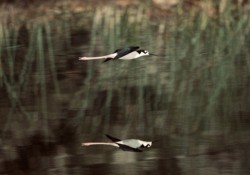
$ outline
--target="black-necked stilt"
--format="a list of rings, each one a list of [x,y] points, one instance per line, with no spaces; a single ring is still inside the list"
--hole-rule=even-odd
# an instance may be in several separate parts
[[[115,50],[114,53],[108,55],[95,57],[80,57],[79,60],[88,60],[101,59],[105,59],[104,62],[106,62],[110,60],[122,59],[125,60],[135,59],[143,56],[147,56],[151,55],[156,56],[160,56],[150,53],[146,50],[137,50],[140,48],[137,46],[130,46],[132,47],[128,47]]]
[[[142,152],[142,150],[138,148],[148,148],[152,146],[152,141],[145,141],[137,139],[132,139],[122,140],[118,139],[106,134],[106,136],[113,142],[88,142],[82,143],[82,146],[102,145],[107,145],[117,147],[125,151]]]

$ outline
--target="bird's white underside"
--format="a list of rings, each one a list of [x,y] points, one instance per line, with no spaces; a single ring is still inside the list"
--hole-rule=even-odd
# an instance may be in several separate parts
[[[116,142],[117,143],[129,146],[134,148],[138,148],[143,145],[145,146],[149,144],[150,145],[153,143],[151,142],[145,141],[137,139],[126,139],[128,140],[124,140]]]
[[[138,52],[134,51],[135,52],[132,52],[118,59],[126,60],[130,60],[133,59],[138,58],[138,54],[139,56]]]
[[[80,57],[79,60],[91,60],[100,59],[115,58],[117,55],[117,53],[112,53],[114,54],[105,55],[105,56],[89,57]],[[122,57],[121,57],[117,59],[128,60],[135,59],[142,56],[146,56],[145,55],[141,55],[137,52],[136,51],[132,52]]]
[[[86,146],[101,145],[107,145],[116,147],[120,147],[119,144],[129,146],[129,147],[137,149],[138,148],[142,146],[143,145],[145,146],[149,144],[151,147],[152,143],[152,142],[143,141],[138,139],[127,139],[129,140],[124,140],[116,142],[88,142],[82,143],[82,146]]]

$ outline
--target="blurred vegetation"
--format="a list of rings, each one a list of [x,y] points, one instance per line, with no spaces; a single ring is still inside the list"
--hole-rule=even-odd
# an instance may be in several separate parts
[[[8,19],[1,10],[0,37],[0,76],[1,106],[8,108],[1,111],[1,130],[8,130],[16,115],[24,117],[30,123],[29,127],[40,127],[48,132],[50,114],[55,112],[65,118],[73,112],[73,122],[82,132],[98,133],[100,127],[105,131],[111,130],[112,121],[124,120],[127,124],[123,131],[131,129],[149,134],[184,133],[195,133],[211,131],[226,132],[248,129],[250,112],[248,108],[250,91],[250,49],[250,5],[229,1],[209,1],[205,4],[201,1],[184,1],[165,11],[154,5],[150,2],[123,7],[108,5],[91,8],[87,6],[71,12],[67,6],[71,2],[66,1],[63,6],[58,5],[58,10],[48,14],[36,13],[36,18],[26,18],[33,13],[19,19],[15,18],[13,14],[20,14],[20,12],[8,13]],[[120,46],[138,45],[164,57],[124,62],[105,64],[98,62],[78,62],[77,58],[81,55],[96,55],[109,53]],[[35,126],[32,115],[35,110],[39,119]],[[67,103],[67,114],[62,110]],[[40,126],[40,119],[44,125]],[[72,78],[59,78],[63,76]],[[136,127],[139,122],[141,127]],[[51,102],[54,102],[52,110]]]
[[[151,150],[148,155],[157,155],[148,163],[158,165],[153,167],[169,167],[169,159],[179,154],[195,158],[186,160],[190,165],[180,161],[180,166],[193,167],[193,161],[197,161],[197,157],[192,155],[206,155],[198,157],[200,162],[210,159],[209,155],[222,153],[223,167],[233,167],[234,172],[249,172],[248,159],[241,159],[243,154],[247,153],[249,139],[250,110],[249,112],[250,95],[250,5],[244,1],[210,0],[205,1],[193,0],[178,1],[171,5],[160,5],[150,1],[41,1],[1,1],[0,7],[0,123],[1,167],[0,174],[19,174],[26,170],[25,175],[29,170],[48,171],[57,167],[64,171],[79,165],[84,173],[89,162],[85,155],[79,154],[79,143],[88,138],[104,138],[103,133],[114,133],[122,138],[137,137],[147,140],[161,136],[161,145]],[[100,61],[78,61],[79,56],[103,55],[112,52],[118,48],[137,44],[142,48],[163,56],[157,57],[146,57],[128,61],[118,60],[105,64]],[[225,166],[223,157],[228,154],[234,154],[234,159],[228,158],[237,166]],[[203,163],[199,173],[207,170]],[[52,167],[48,161],[52,156],[54,161]],[[75,144],[69,150],[65,149],[69,144]],[[108,154],[108,163],[112,159]],[[163,164],[162,159],[168,162]]]

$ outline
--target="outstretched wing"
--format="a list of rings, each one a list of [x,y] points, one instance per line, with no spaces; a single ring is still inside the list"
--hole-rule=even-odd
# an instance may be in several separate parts
[[[138,49],[139,49],[139,46],[133,46],[129,47],[120,49],[118,49],[114,52],[117,52],[117,54],[114,58],[114,59],[118,59]]]
[[[113,53],[116,53],[122,50],[124,48],[118,48],[120,49],[116,49]]]
[[[117,143],[119,146],[119,148],[123,150],[124,151],[138,152],[142,152],[143,151],[137,148],[133,148],[126,145],[121,144]]]
[[[103,63],[109,61],[113,59],[114,58],[106,58],[103,62]]]
[[[116,142],[121,141],[121,140],[113,137],[107,134],[105,134],[107,138],[108,137],[111,141]]]

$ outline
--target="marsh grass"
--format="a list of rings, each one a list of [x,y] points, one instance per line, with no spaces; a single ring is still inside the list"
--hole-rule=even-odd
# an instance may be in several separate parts
[[[47,23],[44,24],[36,23],[31,25],[27,32],[28,34],[26,39],[28,44],[18,44],[24,42],[18,38],[23,35],[19,30],[11,29],[6,25],[2,24],[0,32],[1,42],[0,44],[1,48],[1,68],[0,72],[2,93],[7,95],[8,98],[3,101],[8,107],[8,103],[10,103],[9,113],[4,118],[6,121],[3,129],[4,131],[10,128],[11,123],[14,121],[24,117],[26,122],[31,124],[28,127],[33,128],[37,126],[32,126],[32,121],[34,121],[32,117],[32,110],[28,104],[33,100],[34,108],[39,107],[41,112],[37,115],[42,116],[41,122],[43,120],[44,131],[48,131],[48,93],[48,81],[49,79],[48,72],[51,72],[52,82],[56,94],[60,94],[60,88],[58,83],[56,69],[54,53],[54,39],[51,34],[52,27],[54,31],[53,24]],[[37,93],[39,98],[32,98]],[[46,65],[50,68],[49,70]]]
[[[244,51],[248,47],[249,33],[249,29],[245,29],[250,25],[247,20],[249,16],[247,12],[243,15],[240,11],[232,12],[224,11],[221,18],[211,19],[207,21],[206,27],[202,26],[202,14],[198,13],[194,19],[195,23],[191,26],[185,25],[180,26],[181,31],[176,30],[175,37],[178,46],[183,46],[182,50],[185,54],[176,49],[172,55],[176,57],[179,61],[177,65],[173,65],[174,74],[179,74],[178,78],[173,79],[170,101],[175,101],[175,105],[179,106],[179,110],[175,112],[176,116],[175,120],[191,122],[187,125],[182,126],[188,126],[189,132],[197,131],[202,128],[203,131],[218,130],[216,131],[227,132],[234,128],[240,128],[240,126],[235,126],[232,120],[236,120],[233,116],[237,110],[236,106],[240,106],[245,100],[234,100],[235,96],[234,92],[240,89],[246,92],[249,91],[247,84],[238,87],[237,83],[238,79],[245,79],[244,76],[250,76],[245,71],[243,75],[238,77],[237,70],[237,63],[240,59],[246,63],[249,58],[249,52]],[[249,65],[241,65],[243,69],[248,69]],[[185,42],[190,40],[189,45]],[[206,54],[200,55],[201,51]],[[239,16],[234,18],[234,15]]]
[[[83,49],[79,46],[84,55],[103,55],[111,52],[120,47],[132,45],[138,45],[156,54],[166,55],[158,58],[144,58],[132,61],[116,61],[105,64],[97,61],[81,62],[79,68],[84,69],[85,75],[82,79],[79,87],[68,93],[72,98],[68,98],[69,108],[77,111],[72,124],[78,126],[79,132],[98,133],[102,127],[102,132],[111,131],[114,122],[123,121],[128,131],[149,134],[157,134],[180,133],[201,133],[213,131],[220,132],[228,132],[242,129],[242,122],[236,117],[240,111],[248,113],[249,95],[249,75],[250,71],[249,50],[249,33],[250,26],[249,21],[249,7],[245,7],[243,13],[240,9],[228,8],[216,16],[210,16],[201,10],[192,9],[185,18],[179,8],[170,16],[157,21],[149,15],[151,9],[147,6],[129,7],[125,10],[108,6],[96,8],[92,15],[90,39],[87,49]],[[28,85],[36,83],[33,90],[40,95],[36,102],[39,107],[39,112],[44,120],[44,130],[48,130],[49,111],[48,102],[49,96],[52,91],[60,95],[63,88],[58,78],[56,54],[64,49],[72,49],[70,40],[71,34],[74,30],[74,24],[70,21],[65,20],[48,23],[36,23],[29,27],[29,45],[22,60],[17,80],[15,78],[16,71],[15,66],[17,51],[13,46],[17,46],[18,32],[10,30],[3,23],[0,28],[0,53],[1,59],[0,68],[0,82],[12,106],[20,106],[25,113],[25,105],[22,105],[21,94],[30,95],[26,90]],[[35,71],[37,76],[33,77],[34,65],[36,65]],[[47,88],[52,81],[53,90]],[[82,17],[91,16],[83,13]],[[57,38],[63,37],[63,42]],[[10,45],[12,49],[5,49]],[[167,21],[172,18],[176,21]],[[11,113],[7,117],[15,115]]]
[[[244,106],[245,101],[242,96],[235,101],[235,92],[242,88],[246,96],[249,90],[245,76],[249,78],[249,71],[244,71],[243,75],[239,77],[239,66],[245,70],[249,70],[249,51],[247,51],[249,38],[249,8],[245,7],[244,14],[240,9],[227,8],[217,17],[209,16],[204,12],[200,10],[193,10],[190,16],[185,17],[180,16],[178,12],[174,18],[179,20],[173,25],[163,20],[156,26],[146,14],[149,9],[145,8],[125,11],[111,10],[108,8],[97,9],[94,18],[92,32],[98,42],[94,46],[98,46],[100,54],[106,54],[103,52],[114,50],[116,45],[133,45],[136,43],[151,51],[167,55],[163,58],[154,59],[144,59],[143,62],[137,61],[126,63],[124,62],[110,66],[100,65],[106,73],[105,77],[107,81],[113,81],[109,84],[106,84],[109,90],[104,107],[105,120],[111,115],[109,111],[112,107],[112,93],[115,89],[122,94],[120,88],[124,86],[132,87],[136,86],[136,96],[132,97],[126,96],[119,96],[119,100],[125,102],[131,101],[136,101],[136,111],[132,115],[128,112],[124,112],[125,115],[132,116],[128,120],[133,122],[132,117],[136,118],[141,122],[143,130],[147,130],[148,123],[154,116],[148,112],[153,110],[148,103],[152,103],[153,108],[166,111],[160,120],[163,122],[172,121],[164,126],[170,126],[172,132],[196,133],[201,131],[208,132],[212,131],[221,132],[228,132],[236,128],[241,130],[241,125],[235,125],[235,116],[239,111],[233,106]],[[147,88],[148,84],[153,90],[153,100],[145,98],[149,92]],[[150,79],[149,69],[156,70],[154,74],[155,78]],[[235,64],[240,59],[247,64],[240,66]],[[121,77],[126,77],[127,81],[122,85]],[[245,84],[240,86],[237,82],[240,78]],[[98,82],[95,83],[101,82],[103,76],[100,76]],[[163,134],[167,128],[162,128]],[[248,111],[245,107],[242,111]],[[233,4],[226,4],[229,6]]]

